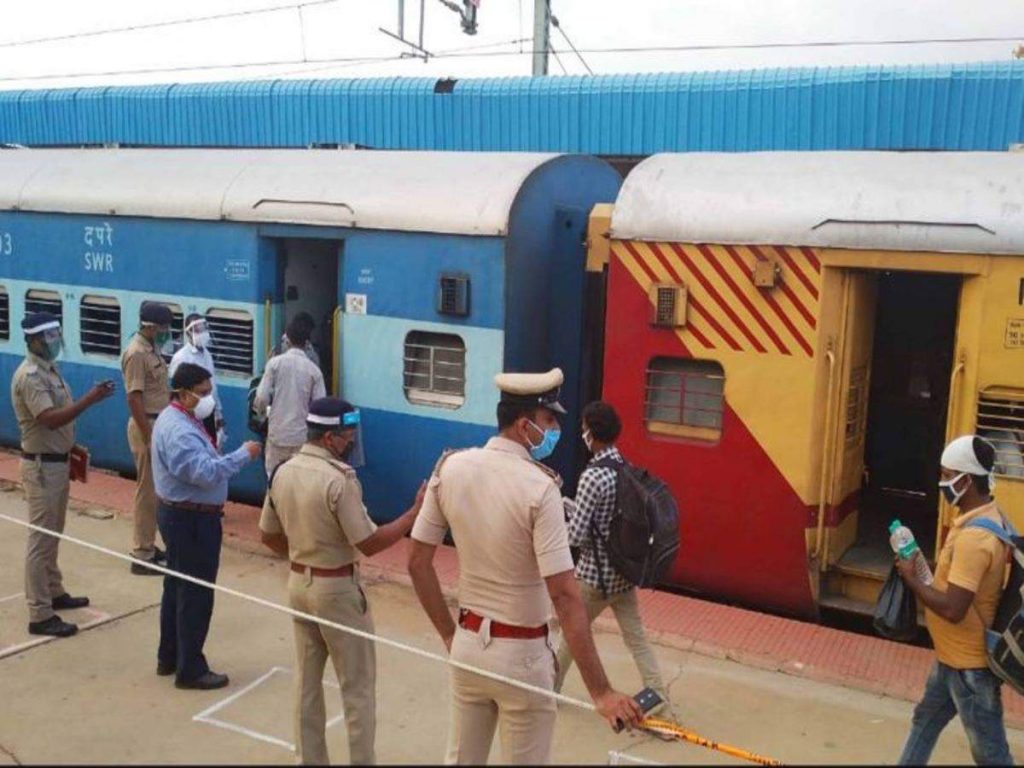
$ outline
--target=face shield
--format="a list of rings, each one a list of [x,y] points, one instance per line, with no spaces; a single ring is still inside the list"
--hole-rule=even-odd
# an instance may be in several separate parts
[[[207,322],[205,318],[198,318],[184,328],[185,340],[193,346],[201,349],[210,347],[212,343],[212,339]]]
[[[43,356],[49,361],[54,361],[59,357],[63,349],[63,341],[62,332],[59,326],[54,328],[49,328],[38,335],[42,338],[43,348]]]
[[[364,443],[362,434],[361,417],[359,409],[344,414],[342,417],[342,425],[344,429],[351,431],[352,435],[352,439],[344,459],[347,464],[354,468],[359,468],[365,466],[365,462]]]

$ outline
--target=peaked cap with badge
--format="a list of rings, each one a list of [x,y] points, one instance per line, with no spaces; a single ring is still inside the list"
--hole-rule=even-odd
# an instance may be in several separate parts
[[[543,407],[562,415],[568,413],[558,401],[560,389],[564,382],[564,376],[561,368],[555,368],[545,373],[500,373],[495,376],[494,381],[501,392],[501,401]]]
[[[59,318],[51,313],[43,311],[27,313],[21,323],[21,328],[26,335],[33,335],[42,333],[48,330],[60,329],[60,322]]]

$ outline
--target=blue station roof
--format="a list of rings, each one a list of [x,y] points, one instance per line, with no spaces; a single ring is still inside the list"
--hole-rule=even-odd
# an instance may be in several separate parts
[[[423,78],[335,80],[291,80],[0,92],[0,142],[42,146],[96,144],[227,147],[307,147],[311,145],[352,144],[382,149],[568,152],[613,155],[644,155],[659,152],[854,149],[921,150],[1006,150],[1008,145],[1024,141],[1024,61],[917,66],[834,67],[594,76],[494,78],[445,81]]]

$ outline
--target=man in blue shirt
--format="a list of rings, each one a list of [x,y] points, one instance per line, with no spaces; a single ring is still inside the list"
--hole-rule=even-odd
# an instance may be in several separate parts
[[[159,416],[153,428],[152,457],[154,484],[159,501],[158,516],[159,529],[167,547],[167,568],[210,582],[216,581],[221,546],[223,507],[227,497],[229,479],[261,454],[259,442],[247,442],[235,451],[221,456],[201,421],[213,411],[211,374],[198,364],[182,363],[176,370],[172,380],[171,404]],[[176,674],[176,687],[208,690],[227,686],[229,677],[211,671],[202,652],[213,610],[213,593],[211,589],[168,576],[165,580],[161,607],[157,675]]]

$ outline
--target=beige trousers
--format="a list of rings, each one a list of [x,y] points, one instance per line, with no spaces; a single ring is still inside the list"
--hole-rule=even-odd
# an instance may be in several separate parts
[[[652,647],[646,636],[639,612],[637,590],[633,589],[604,597],[600,590],[580,581],[579,585],[589,620],[591,624],[607,606],[611,608],[619,625],[624,642],[632,656],[645,686],[654,689],[667,702],[667,694]],[[556,690],[561,691],[565,677],[573,661],[570,650],[563,636],[557,654],[559,672],[556,682]]]
[[[28,507],[30,523],[59,533],[64,531],[69,494],[69,471],[67,463],[53,463],[21,459],[20,474]],[[59,539],[33,530],[28,531],[25,570],[25,593],[28,606],[30,623],[44,621],[54,615],[51,600],[65,593],[62,581],[62,575],[57,564]]]
[[[155,552],[155,540],[157,528],[157,517],[158,499],[154,488],[150,450],[150,445],[144,438],[134,419],[129,417],[127,428],[127,435],[130,448],[135,463],[137,478],[133,509],[133,557],[150,560]]]
[[[502,763],[516,765],[541,765],[549,762],[556,716],[556,706],[553,699],[535,694],[456,668],[451,668],[452,712],[445,764],[486,764],[489,755],[496,727],[501,731]],[[451,655],[452,659],[544,688],[553,689],[556,674],[554,653],[550,638],[524,639],[490,638],[488,619],[477,634],[458,627],[452,644]]]
[[[303,620],[293,620],[297,661],[295,715],[296,756],[303,765],[325,765],[329,763],[325,732],[326,714],[322,681],[327,657],[331,659],[340,687],[348,736],[350,764],[375,765],[376,699],[376,663],[374,642]],[[365,596],[355,577],[320,577],[292,572],[288,581],[290,607],[369,633],[375,632]]]
[[[268,440],[265,444],[264,451],[264,462],[268,479],[276,467],[293,456],[301,449],[302,445],[291,446],[278,444]]]

